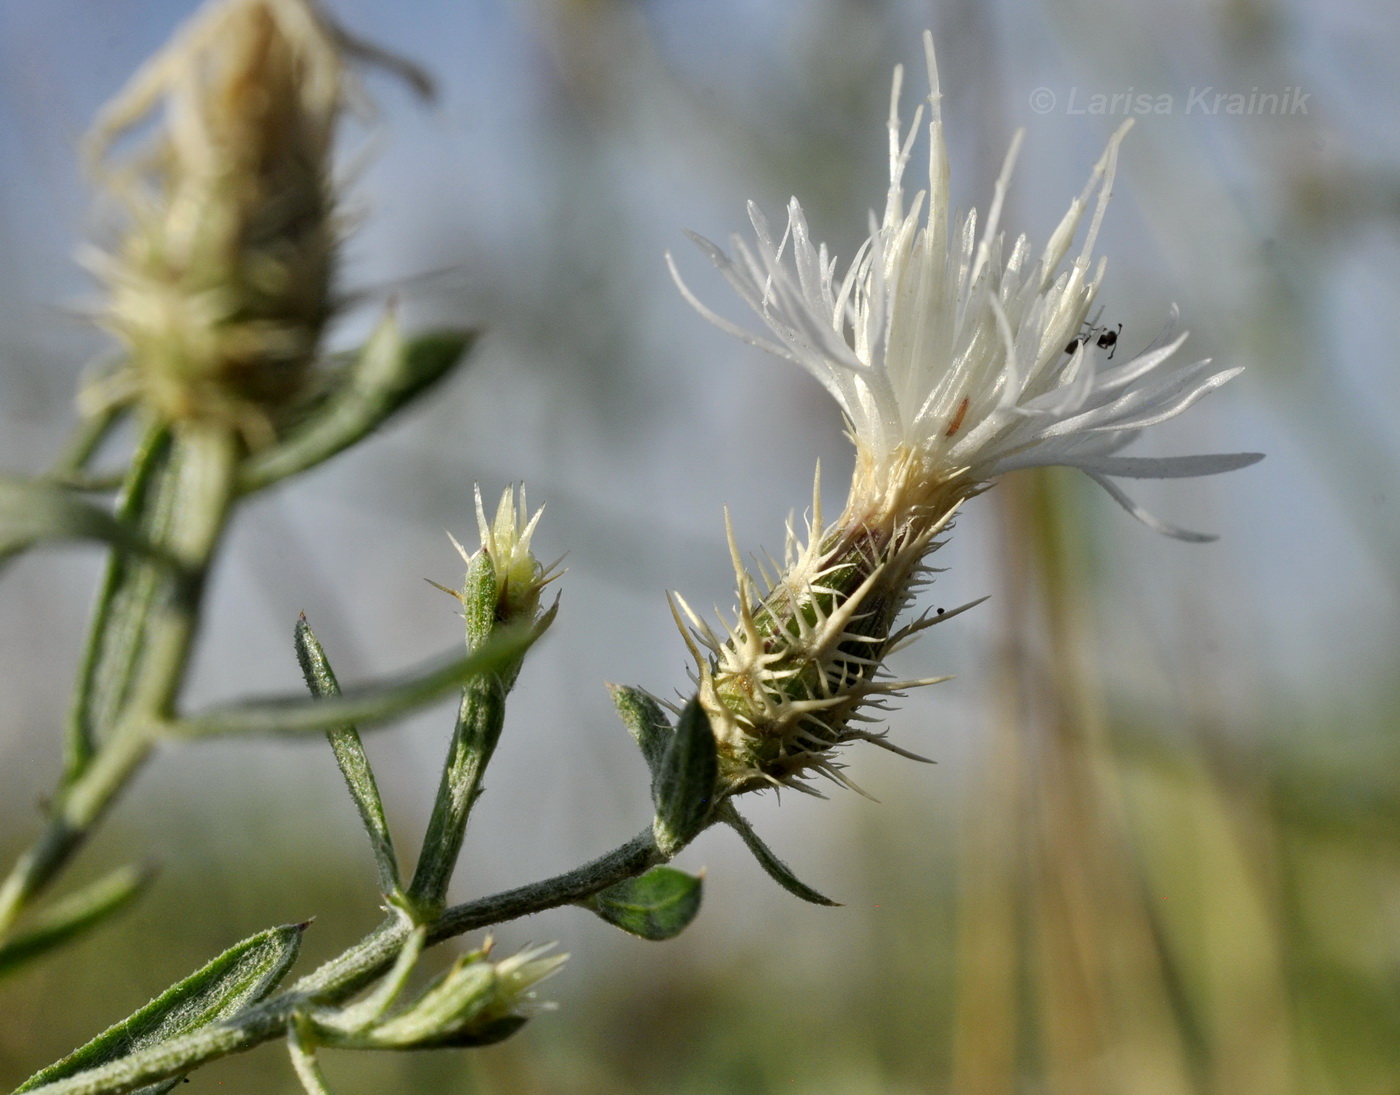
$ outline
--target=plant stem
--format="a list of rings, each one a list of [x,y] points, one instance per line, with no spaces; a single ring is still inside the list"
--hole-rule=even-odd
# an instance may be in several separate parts
[[[395,957],[414,929],[404,917],[389,917],[358,944],[275,997],[223,1023],[166,1042],[139,1054],[139,1065],[127,1057],[34,1090],[29,1095],[116,1095],[184,1074],[213,1059],[247,1050],[286,1033],[300,1011],[310,1003],[339,1003],[394,966]],[[650,826],[627,843],[590,862],[556,877],[449,909],[429,927],[428,944],[438,943],[467,931],[572,903],[642,872],[666,859],[655,845]]]
[[[151,563],[114,551],[110,556],[93,611],[90,630],[70,708],[65,741],[64,785],[75,783],[94,756],[99,727],[108,728],[113,710],[132,672],[146,615],[135,607],[153,596],[160,571]],[[157,503],[170,492],[172,438],[167,426],[149,428],[132,459],[116,508],[117,519],[140,530],[153,544],[161,535],[169,507]],[[123,619],[123,627],[113,625],[116,618]]]
[[[409,901],[429,920],[438,917],[445,904],[447,890],[461,849],[470,810],[481,793],[481,781],[501,735],[505,712],[506,684],[499,673],[466,685],[424,842],[408,892]]]
[[[34,845],[22,855],[0,889],[0,937],[10,929],[29,901],[56,876],[149,754],[159,723],[170,717],[185,674],[198,625],[206,574],[227,520],[241,444],[233,431],[193,425],[175,431],[163,468],[158,466],[159,442],[146,447],[132,468],[133,485],[153,476],[143,513],[161,534],[153,540],[174,565],[138,564],[129,575],[107,581],[96,618],[104,634],[86,660],[81,685],[94,690],[85,714],[100,716],[81,734],[69,734],[69,771],[50,809],[49,824]],[[95,730],[108,732],[93,749]],[[133,582],[138,587],[130,597],[125,595]]]
[[[450,908],[429,925],[428,946],[468,932],[574,902],[636,875],[667,859],[657,848],[650,826],[627,843],[594,860],[555,877]],[[342,1000],[389,967],[412,927],[398,917],[386,919],[361,942],[297,982],[288,992],[331,1002]]]

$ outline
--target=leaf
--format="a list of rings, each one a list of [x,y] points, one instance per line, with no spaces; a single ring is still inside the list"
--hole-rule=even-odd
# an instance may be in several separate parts
[[[149,550],[143,541],[108,513],[80,498],[70,489],[43,481],[10,476],[0,476],[0,560],[17,553],[37,542],[47,540],[98,540],[133,550]]]
[[[126,865],[53,905],[34,918],[29,928],[0,946],[0,977],[96,926],[123,908],[142,891],[155,875],[152,870]]]
[[[659,702],[647,692],[639,688],[609,684],[608,687],[617,710],[628,731],[641,749],[654,780],[658,772],[668,746],[674,735],[674,730]]]
[[[648,940],[659,941],[675,937],[693,921],[700,908],[703,883],[701,878],[667,866],[656,866],[639,877],[618,883],[579,903],[603,919],[629,933]]]
[[[73,1076],[112,1061],[135,1056],[145,1050],[230,1017],[267,996],[280,981],[296,958],[306,923],[272,928],[244,940],[131,1015],[61,1060],[36,1073],[15,1090],[15,1095]],[[153,1086],[156,1091],[165,1088],[164,1083]]]
[[[395,851],[377,784],[359,734],[353,723],[348,721],[325,732],[370,841],[378,870],[381,893],[390,894],[399,889],[399,876]],[[309,689],[317,699],[340,696],[340,688],[323,650],[303,613],[299,618],[294,633],[297,656]]]
[[[675,854],[703,830],[713,808],[718,772],[716,745],[708,717],[696,696],[691,700],[682,712],[675,732],[663,756],[653,787],[656,811],[653,829],[659,850],[668,857]]]
[[[169,721],[162,726],[161,735],[177,738],[197,738],[236,735],[289,735],[326,732],[351,723],[381,723],[456,691],[472,679],[489,674],[523,653],[539,635],[533,626],[502,630],[480,649],[446,662],[415,670],[399,678],[364,686],[339,696],[322,699],[276,698],[244,702],[214,709],[203,714]]]
[[[476,338],[476,332],[464,330],[441,330],[404,339],[392,311],[385,316],[330,395],[277,444],[249,458],[240,473],[239,492],[250,493],[317,465],[360,441],[450,373],[464,357]]]
[[[758,836],[747,820],[742,817],[731,803],[725,803],[718,817],[736,830],[763,869],[782,887],[802,900],[818,905],[836,907],[840,904],[801,882]]]

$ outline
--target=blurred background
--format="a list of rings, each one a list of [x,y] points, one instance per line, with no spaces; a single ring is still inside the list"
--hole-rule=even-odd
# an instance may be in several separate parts
[[[453,892],[463,900],[570,868],[633,835],[650,816],[645,771],[602,686],[613,680],[672,696],[687,680],[664,590],[728,608],[733,596],[721,514],[727,504],[745,550],[780,550],[786,514],[806,508],[818,459],[830,513],[840,507],[851,460],[834,405],[804,373],[728,339],[682,303],[662,264],[669,248],[697,294],[733,320],[750,320],[681,230],[727,240],[752,198],[775,219],[796,193],[817,236],[849,258],[884,199],[889,72],[904,62],[906,119],[923,90],[921,30],[938,41],[955,206],[985,205],[1012,132],[1029,130],[1002,221],[1043,243],[1135,95],[1152,99],[1126,144],[1099,250],[1109,258],[1102,313],[1130,351],[1153,338],[1175,300],[1192,335],[1185,352],[1249,366],[1243,377],[1142,440],[1139,454],[1264,450],[1264,464],[1219,479],[1136,485],[1135,496],[1167,520],[1221,534],[1208,546],[1158,538],[1069,472],[1015,476],[967,507],[928,604],[992,598],[900,655],[901,672],[957,679],[911,695],[889,722],[895,742],[938,760],[931,768],[865,748],[847,759],[878,805],[848,793],[750,801],[754,825],[806,881],[844,903],[815,909],[776,889],[727,830],[707,833],[679,862],[708,872],[701,918],[675,943],[641,943],[574,909],[500,927],[502,949],[556,938],[574,959],[542,993],[559,1005],[505,1045],[471,1053],[324,1055],[337,1091],[764,1093],[1400,1093],[1400,612],[1400,370],[1400,11],[1381,0],[1197,0],[1183,5],[883,0],[340,0],[332,7],[349,28],[420,61],[440,79],[439,102],[424,109],[390,79],[367,77],[378,112],[344,144],[353,239],[342,285],[361,299],[334,337],[354,346],[392,296],[411,325],[479,325],[486,334],[458,379],[369,443],[246,507],[220,564],[188,705],[300,688],[290,628],[305,609],[344,682],[410,666],[461,641],[453,602],[423,582],[461,580],[446,530],[473,543],[472,483],[490,499],[516,481],[545,509],[538,554],[567,557],[560,618],[523,673]],[[70,886],[131,857],[160,864],[157,886],[119,921],[7,982],[0,996],[0,1088],[58,1057],[244,935],[315,915],[302,968],[345,947],[378,919],[371,860],[326,744],[243,741],[169,748],[146,770],[71,873]],[[55,456],[72,422],[75,384],[106,347],[82,317],[94,290],[72,256],[96,227],[74,147],[97,109],[194,8],[187,0],[0,0],[0,468],[35,471]],[[0,583],[0,849],[8,863],[30,840],[59,768],[60,729],[100,558],[87,548],[26,556]],[[449,703],[368,738],[399,841],[411,856],[430,806],[453,709]],[[297,1092],[283,1054],[273,1047],[196,1073],[186,1091]],[[1214,93],[1292,96],[1288,115],[1215,112]]]

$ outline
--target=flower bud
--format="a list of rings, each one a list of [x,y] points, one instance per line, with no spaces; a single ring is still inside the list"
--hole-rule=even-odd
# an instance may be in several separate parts
[[[317,1039],[325,1045],[352,1048],[407,1049],[488,1045],[509,1036],[545,1006],[535,1001],[533,987],[557,971],[567,960],[567,955],[545,955],[553,944],[529,948],[499,962],[490,961],[490,941],[479,950],[463,956],[426,988],[416,999],[390,1016],[359,1029],[347,1029],[332,1015],[312,1015]]]
[[[514,488],[509,488],[503,493],[492,522],[487,520],[478,486],[475,490],[475,503],[481,549],[471,555],[454,538],[453,543],[468,565],[464,588],[458,596],[464,605],[468,646],[479,647],[499,624],[536,623],[546,627],[553,614],[553,608],[541,614],[539,608],[542,588],[557,576],[554,566],[543,566],[531,553],[531,539],[543,511],[543,507],[527,518],[528,510],[525,493],[522,487],[517,508]]]

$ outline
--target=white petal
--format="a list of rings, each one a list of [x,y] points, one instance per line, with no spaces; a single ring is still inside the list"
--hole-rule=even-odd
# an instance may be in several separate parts
[[[1173,538],[1189,542],[1211,542],[1218,539],[1217,535],[1197,532],[1171,525],[1155,517],[1134,501],[1124,492],[1108,479],[1090,471],[1090,476],[1116,501],[1126,510],[1146,526],[1159,533]]]
[[[1256,463],[1264,458],[1263,453],[1236,453],[1232,454],[1209,454],[1163,458],[1107,457],[1076,462],[1075,466],[1095,476],[1105,475],[1117,477],[1162,479],[1173,478],[1190,478],[1223,473],[1240,469]]]

